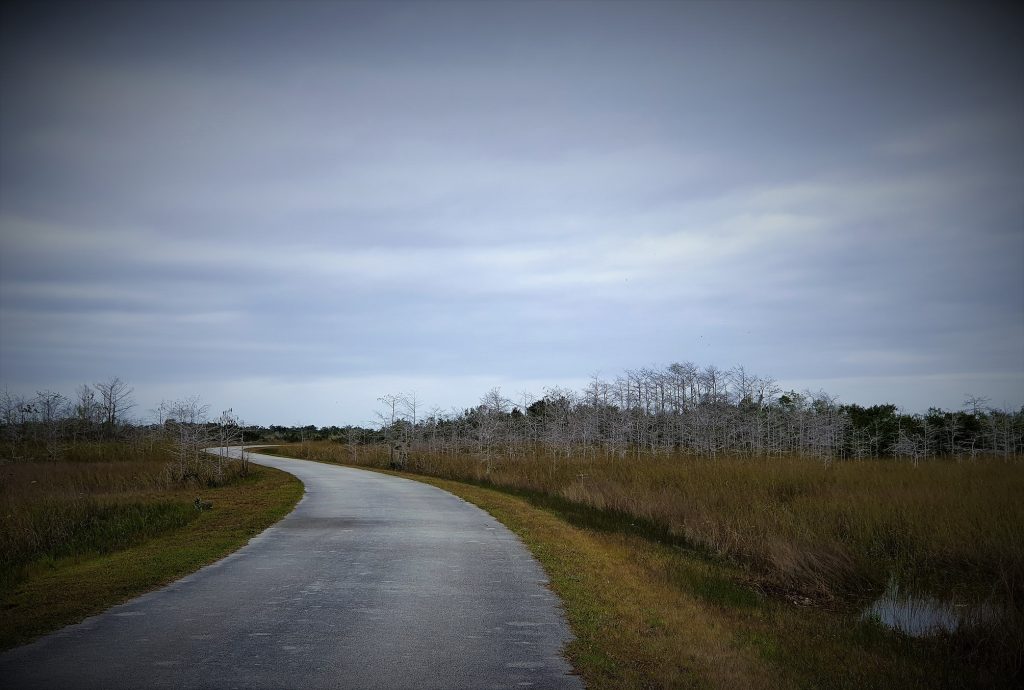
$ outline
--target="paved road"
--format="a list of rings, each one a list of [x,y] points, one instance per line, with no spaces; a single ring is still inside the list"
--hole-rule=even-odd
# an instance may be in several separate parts
[[[307,493],[294,512],[234,554],[171,585],[0,656],[0,687],[9,688],[499,688],[583,688],[559,652],[571,637],[541,569],[514,535],[483,511],[447,493],[420,483],[354,469],[253,454],[254,461],[291,472],[303,481]]]

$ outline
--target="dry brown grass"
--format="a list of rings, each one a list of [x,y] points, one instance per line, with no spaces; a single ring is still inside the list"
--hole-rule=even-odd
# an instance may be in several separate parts
[[[894,572],[906,582],[934,588],[965,588],[1024,598],[1024,467],[1020,463],[986,459],[963,462],[935,460],[916,465],[888,459],[828,463],[798,458],[757,459],[722,457],[712,460],[666,455],[628,458],[592,453],[569,457],[540,450],[527,458],[485,457],[470,454],[410,453],[410,469],[433,476],[482,483],[558,497],[577,504],[634,517],[683,541],[743,565],[767,587],[796,592],[821,600],[880,590]],[[298,457],[379,467],[388,465],[386,447],[350,447],[326,441],[282,447],[282,452]]]
[[[972,666],[949,654],[948,640],[912,640],[890,636],[871,622],[858,621],[855,615],[795,606],[788,601],[761,596],[746,588],[744,572],[728,564],[709,560],[692,551],[660,543],[611,524],[598,528],[582,525],[572,509],[539,508],[532,499],[477,485],[407,474],[402,475],[442,487],[488,511],[520,536],[548,573],[553,590],[560,596],[576,638],[565,652],[590,688],[857,688],[991,686],[1005,681],[983,661]]]

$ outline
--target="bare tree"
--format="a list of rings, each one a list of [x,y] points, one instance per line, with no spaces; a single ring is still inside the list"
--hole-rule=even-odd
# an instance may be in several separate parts
[[[90,437],[94,436],[97,428],[102,423],[102,409],[96,398],[96,392],[87,384],[82,384],[76,391],[73,404],[76,423],[76,434],[81,434]]]
[[[380,399],[388,408],[378,414],[385,437],[393,444],[405,439],[429,439],[432,452],[478,454],[488,473],[497,455],[514,459],[541,447],[550,453],[556,469],[559,457],[588,457],[600,450],[617,454],[621,458],[680,451],[713,458],[722,453],[755,456],[799,455],[829,461],[845,458],[862,458],[890,453],[919,460],[934,454],[983,453],[1018,458],[1024,451],[1024,411],[992,410],[984,399],[973,398],[966,401],[972,412],[943,413],[932,411],[926,416],[897,412],[895,406],[879,405],[868,409],[843,404],[823,391],[783,392],[772,378],[756,376],[740,366],[725,372],[712,365],[702,369],[689,362],[662,369],[630,370],[608,383],[595,376],[581,393],[561,388],[546,388],[541,399],[523,393],[521,407],[504,398],[499,389],[488,391],[474,408],[421,417],[418,399],[405,396],[386,396]],[[402,458],[402,445],[392,447],[392,459]]]
[[[224,474],[224,461],[229,455],[229,447],[241,445],[242,439],[241,422],[233,411],[233,407],[220,413],[222,414],[215,420],[217,445],[220,450],[218,455],[217,474],[218,480],[223,480]],[[240,450],[241,470],[243,475],[247,473],[248,467],[248,461],[244,450]]]
[[[171,467],[172,477],[175,481],[202,480],[206,474],[207,456],[203,450],[217,442],[208,432],[206,424],[209,406],[201,403],[197,395],[180,400],[160,403],[160,415],[164,420],[164,427],[175,449],[175,460]]]
[[[399,407],[404,404],[402,395],[388,394],[378,398],[378,401],[385,405],[385,410],[376,412],[389,447],[389,464],[392,469],[404,469],[408,458],[407,445],[399,411]]]
[[[495,453],[498,448],[504,445],[508,437],[509,418],[512,402],[502,394],[500,388],[495,387],[483,396],[478,407],[477,432],[480,451],[482,455],[482,461],[485,465],[485,473],[489,475],[491,471]]]
[[[47,455],[52,461],[60,457],[63,449],[61,442],[63,434],[62,429],[69,415],[70,406],[67,398],[61,394],[51,391],[38,392],[34,402],[37,411],[40,428]]]
[[[406,453],[407,455],[409,449],[415,449],[418,443],[419,419],[422,403],[418,398],[417,394],[414,390],[413,392],[400,396],[398,401],[402,411],[402,415],[407,423],[402,427],[405,431],[404,438]]]
[[[106,430],[109,435],[114,435],[118,422],[122,421],[124,414],[135,405],[131,395],[135,391],[117,377],[113,377],[109,381],[93,384],[100,397],[100,404]]]
[[[22,396],[16,394],[12,394],[5,388],[0,396],[0,429],[2,429],[2,438],[5,443],[15,444],[22,439],[23,427],[21,423],[22,412],[25,402]]]

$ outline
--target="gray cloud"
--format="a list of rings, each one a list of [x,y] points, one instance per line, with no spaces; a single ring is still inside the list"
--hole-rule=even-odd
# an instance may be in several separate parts
[[[956,406],[967,391],[1014,405],[1024,403],[1024,109],[1022,55],[1011,14],[955,6],[830,4],[341,3],[176,5],[144,4],[5,8],[0,77],[0,381],[16,389],[68,386],[117,373],[153,400],[185,387],[240,410],[239,395],[266,424],[285,414],[324,423],[368,416],[376,396],[392,388],[437,391],[437,405],[468,404],[493,384],[530,389],[677,359],[746,367],[796,385],[822,386],[851,401]]]

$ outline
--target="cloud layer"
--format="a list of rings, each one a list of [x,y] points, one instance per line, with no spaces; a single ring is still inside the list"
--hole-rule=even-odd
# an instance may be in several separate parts
[[[970,392],[1016,407],[1024,400],[1024,56],[1011,31],[1017,18],[987,10],[908,4],[893,8],[775,4],[442,3],[121,6],[4,9],[0,125],[0,382],[16,390],[66,387],[116,374],[133,382],[143,407],[186,387],[257,422],[343,423],[372,417],[373,398],[396,388],[437,391],[438,406],[469,404],[494,384],[518,390],[679,360],[744,366],[794,385],[822,386],[850,401],[955,407]]]

